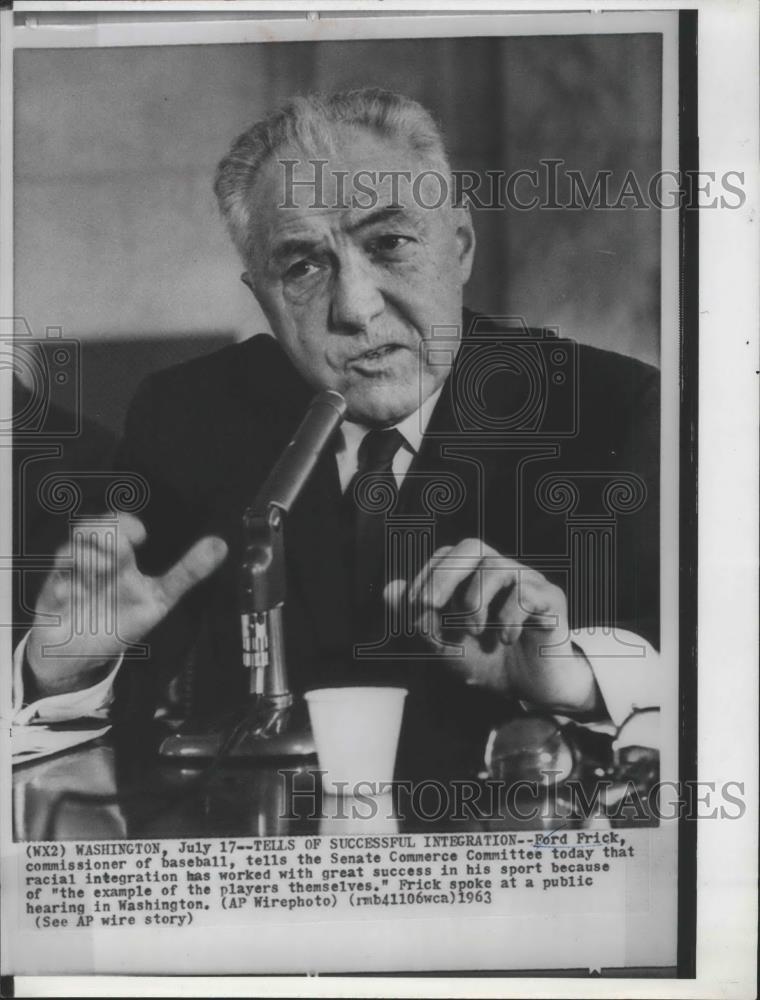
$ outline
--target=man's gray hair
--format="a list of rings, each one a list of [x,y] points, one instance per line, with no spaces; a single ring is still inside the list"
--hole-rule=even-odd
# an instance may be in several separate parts
[[[328,95],[316,94],[295,98],[248,129],[237,138],[217,168],[214,188],[222,215],[235,245],[246,264],[250,261],[253,248],[251,244],[252,188],[261,167],[280,149],[295,146],[313,158],[337,148],[336,129],[341,126],[362,127],[379,135],[402,140],[423,160],[449,174],[450,168],[442,134],[431,114],[418,102],[405,96],[378,88],[367,88]]]

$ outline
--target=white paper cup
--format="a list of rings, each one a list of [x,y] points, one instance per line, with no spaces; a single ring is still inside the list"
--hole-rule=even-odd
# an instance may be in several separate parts
[[[345,687],[313,690],[305,694],[320,767],[323,772],[323,789],[327,794],[367,795],[388,793],[384,784],[393,780],[406,689],[389,687]]]
[[[361,834],[380,834],[391,835],[399,833],[399,821],[394,810],[393,794],[389,794],[355,798],[351,796],[337,796],[331,793],[323,802],[319,825],[319,834],[323,836],[332,835]]]

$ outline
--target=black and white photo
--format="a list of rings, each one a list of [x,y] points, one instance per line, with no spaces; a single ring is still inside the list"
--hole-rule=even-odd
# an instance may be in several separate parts
[[[740,214],[748,198],[741,162],[706,163],[696,154],[696,12],[343,19],[314,12],[305,18],[150,19],[137,26],[103,13],[96,38],[13,14],[12,305],[1,322],[12,398],[2,450],[10,476],[6,698],[9,792],[4,796],[5,900],[19,914],[12,973],[450,973],[587,970],[669,979],[694,973],[695,819],[745,817],[744,775],[697,772],[697,734],[698,213]],[[142,947],[153,928],[167,947]],[[44,958],[32,944],[56,937]]]

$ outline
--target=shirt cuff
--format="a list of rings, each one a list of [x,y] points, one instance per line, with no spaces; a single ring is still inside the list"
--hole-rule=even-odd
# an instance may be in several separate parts
[[[107,719],[113,699],[113,687],[115,679],[123,661],[123,656],[119,657],[105,676],[89,688],[43,697],[29,704],[24,704],[23,671],[26,648],[29,637],[28,632],[14,652],[12,693],[14,725],[42,724],[64,722],[82,718]]]
[[[636,634],[623,630],[609,632],[598,629],[579,629],[572,632],[572,641],[584,654],[590,665],[610,719],[617,729],[636,710],[659,707],[661,698],[659,664],[659,655],[648,642]]]

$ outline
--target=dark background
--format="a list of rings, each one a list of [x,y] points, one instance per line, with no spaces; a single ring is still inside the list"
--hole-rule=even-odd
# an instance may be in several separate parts
[[[83,411],[118,431],[126,404],[143,373],[267,328],[266,323],[239,278],[242,268],[219,220],[211,187],[215,166],[237,133],[293,93],[375,85],[406,92],[430,108],[443,126],[455,168],[480,171],[536,169],[541,158],[564,159],[566,168],[581,170],[589,187],[597,170],[613,170],[613,193],[632,169],[644,188],[661,163],[661,51],[659,34],[374,41],[18,51],[15,57],[15,314],[24,318],[37,339],[52,325],[80,341]],[[563,335],[659,363],[660,224],[656,210],[474,211],[480,249],[465,301],[478,311],[523,316],[529,324],[557,326]]]

